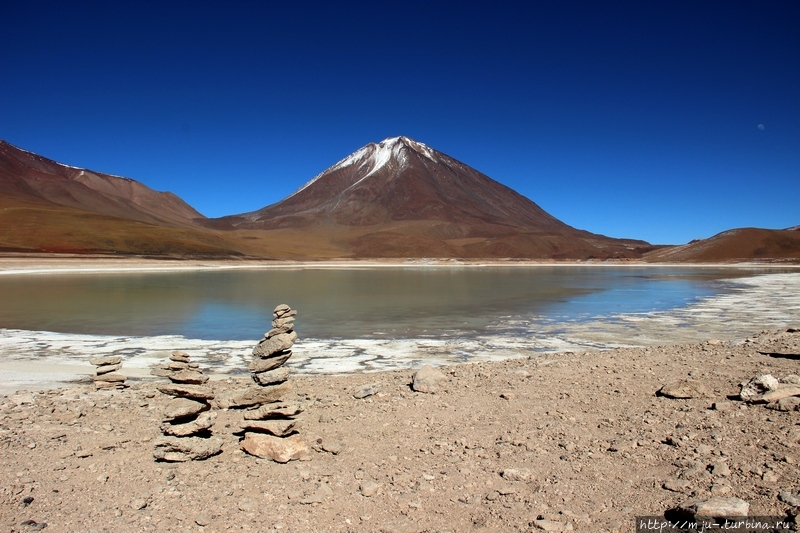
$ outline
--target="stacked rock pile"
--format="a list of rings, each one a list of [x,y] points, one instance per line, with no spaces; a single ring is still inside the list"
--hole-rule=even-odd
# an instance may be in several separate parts
[[[292,389],[288,381],[290,371],[282,366],[292,355],[291,349],[297,337],[294,327],[294,323],[297,312],[287,305],[283,304],[276,307],[273,314],[272,328],[253,350],[253,358],[249,366],[251,376],[256,385],[241,393],[224,399],[220,403],[225,407],[244,407],[249,408],[245,413],[240,427],[245,436],[240,446],[249,454],[283,463],[296,459],[300,459],[308,453],[308,445],[297,432],[299,428],[296,418],[303,410],[302,406],[281,401],[282,397]]]
[[[90,359],[90,363],[96,366],[96,374],[93,378],[96,389],[100,390],[113,389],[120,389],[125,387],[126,376],[118,372],[122,365],[122,356],[106,356],[104,357]]]
[[[200,370],[198,365],[190,363],[190,356],[184,352],[174,351],[169,362],[162,366],[159,374],[169,378],[172,383],[158,387],[159,391],[172,397],[164,412],[164,421],[161,425],[161,430],[164,436],[155,443],[154,457],[158,460],[173,462],[180,462],[205,459],[220,452],[223,441],[218,437],[213,437],[211,430],[217,414],[211,410],[210,400],[214,398],[213,390],[204,384],[210,379]]]

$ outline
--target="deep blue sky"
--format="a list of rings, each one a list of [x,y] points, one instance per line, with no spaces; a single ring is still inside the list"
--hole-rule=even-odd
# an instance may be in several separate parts
[[[677,244],[739,226],[783,228],[800,224],[800,5],[798,0],[465,2],[146,2],[31,2],[7,2],[2,11],[0,98],[0,138],[63,163],[133,178],[157,190],[173,191],[206,215],[214,217],[254,210],[283,199],[318,173],[368,143],[403,134],[448,154],[520,192],[569,225],[606,235]]]

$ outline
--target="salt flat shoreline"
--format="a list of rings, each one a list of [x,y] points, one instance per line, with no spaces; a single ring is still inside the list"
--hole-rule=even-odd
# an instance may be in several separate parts
[[[565,266],[618,267],[725,268],[779,268],[800,269],[800,264],[780,262],[680,263],[652,263],[639,260],[563,260],[473,259],[416,258],[412,259],[345,259],[312,261],[237,259],[159,259],[141,257],[75,256],[56,254],[33,255],[25,254],[0,254],[0,275],[41,274],[193,271],[237,269],[352,269],[418,267],[514,267]]]

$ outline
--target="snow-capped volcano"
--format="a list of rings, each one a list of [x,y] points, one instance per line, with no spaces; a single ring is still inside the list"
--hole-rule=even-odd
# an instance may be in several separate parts
[[[283,201],[242,216],[261,227],[281,227],[320,223],[354,226],[371,225],[403,220],[424,220],[455,223],[482,224],[496,224],[521,228],[566,227],[529,200],[472,168],[419,142],[401,136],[366,145],[319,174]]]
[[[351,250],[353,256],[526,257],[603,257],[638,254],[633,249],[646,243],[635,241],[619,241],[575,229],[551,216],[532,201],[465,164],[420,142],[401,136],[369,144],[349,155],[315,177],[284,200],[253,212],[225,218],[213,223],[239,229],[288,229],[314,239],[324,237],[327,241]]]

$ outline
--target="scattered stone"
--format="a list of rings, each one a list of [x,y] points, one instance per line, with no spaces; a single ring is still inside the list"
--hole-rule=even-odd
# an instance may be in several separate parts
[[[769,409],[786,412],[795,411],[800,411],[800,397],[794,396],[789,396],[770,403],[765,406]]]
[[[666,480],[662,486],[666,490],[680,493],[684,492],[689,488],[690,484],[688,481],[677,479],[673,478]]]
[[[183,462],[191,460],[201,460],[206,459],[217,454],[221,451],[223,442],[221,438],[215,437],[206,438],[196,437],[181,437],[167,436],[156,441],[154,455],[156,459],[169,462]]]
[[[413,378],[412,387],[414,391],[426,393],[435,393],[440,390],[442,384],[446,379],[445,374],[439,370],[427,364],[421,367],[414,375]]]
[[[800,396],[800,385],[786,384],[779,384],[777,388],[753,397],[748,401],[755,403],[767,403],[780,400],[784,398]]]
[[[300,435],[294,435],[284,438],[274,436],[262,433],[248,432],[241,444],[241,448],[246,452],[257,457],[269,459],[279,463],[284,463],[303,458],[309,453],[309,449],[308,445]]]
[[[800,493],[794,495],[788,491],[782,491],[779,495],[779,499],[784,502],[795,507],[800,507]]]
[[[367,384],[357,387],[353,393],[353,397],[357,399],[362,399],[376,394],[380,391],[382,387],[382,383],[374,383],[372,384]]]
[[[750,401],[755,398],[762,396],[764,393],[775,390],[780,386],[779,381],[770,374],[763,374],[755,377],[740,386],[741,388],[739,396],[742,401]]]
[[[363,480],[360,485],[360,491],[363,496],[367,497],[371,497],[376,495],[379,493],[381,486],[380,484],[374,481],[370,480]]]
[[[526,468],[508,468],[503,470],[501,475],[505,479],[509,481],[526,481],[530,479],[531,475],[530,469]]]
[[[693,500],[685,503],[677,508],[680,513],[689,515],[693,517],[706,517],[710,518],[721,517],[741,517],[748,516],[749,510],[749,503],[738,498],[726,497],[716,497],[706,500]]]
[[[532,522],[533,527],[539,530],[551,532],[558,532],[571,531],[574,529],[570,523],[565,523],[558,521],[542,518],[538,518]]]
[[[705,397],[709,397],[709,391],[699,382],[694,380],[682,379],[665,385],[657,391],[656,395],[676,399],[688,399]]]

